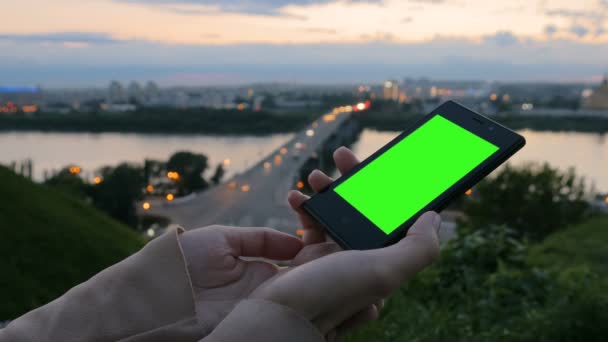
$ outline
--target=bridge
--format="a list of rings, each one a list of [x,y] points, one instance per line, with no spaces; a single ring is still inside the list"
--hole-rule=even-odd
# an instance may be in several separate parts
[[[289,207],[286,199],[288,191],[305,185],[305,179],[300,179],[303,170],[310,168],[311,161],[315,161],[315,167],[326,169],[324,156],[347,141],[355,139],[359,133],[358,125],[352,119],[352,106],[338,108],[314,121],[283,145],[261,160],[252,167],[220,184],[204,191],[170,201],[158,197],[146,199],[148,209],[144,210],[140,202],[138,206],[138,214],[166,217],[173,223],[189,229],[215,224],[239,226],[267,226],[286,232],[295,234],[298,227],[297,217]]]

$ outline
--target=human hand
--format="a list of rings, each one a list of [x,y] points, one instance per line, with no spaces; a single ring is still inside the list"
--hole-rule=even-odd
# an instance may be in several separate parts
[[[345,322],[351,321],[375,303],[391,294],[404,282],[437,259],[439,255],[439,241],[437,235],[441,220],[439,215],[433,212],[427,212],[418,219],[408,232],[407,236],[395,245],[379,249],[362,251],[341,251],[306,263],[277,274],[259,287],[251,294],[250,298],[268,300],[291,308],[313,323],[330,341],[340,337],[351,328]]]
[[[270,278],[277,274],[279,267],[271,263],[260,260],[244,260],[240,257],[252,257],[265,258],[273,260],[290,260],[294,258],[304,245],[297,237],[268,228],[238,228],[219,226],[211,226],[188,231],[179,235],[180,242],[193,288],[197,317],[205,335],[211,332],[230,312],[238,302],[246,298],[256,288]]]
[[[331,241],[326,240],[324,229],[299,207],[308,197],[299,192],[293,192],[288,195],[289,202],[299,215],[304,231],[303,243],[295,237],[266,228],[238,228],[214,226],[188,231],[180,235],[180,241],[192,283],[198,320],[205,325],[205,330],[210,331],[227,315],[238,302],[246,298],[258,286],[278,272],[279,268],[275,265],[261,260],[253,261],[245,261],[240,257],[261,257],[276,260],[293,260],[291,265],[296,266],[342,249]],[[344,173],[359,163],[350,150],[342,148],[334,152],[334,159],[339,169]],[[318,170],[310,175],[309,181],[313,188],[318,191],[333,181]],[[306,250],[300,252],[304,243]],[[382,304],[378,303],[376,308],[380,308]]]
[[[288,196],[288,201],[293,210],[297,213],[304,231],[303,240],[305,246],[292,261],[291,266],[297,266],[305,263],[336,252],[342,251],[342,248],[327,236],[323,227],[302,208],[302,205],[309,197],[296,190],[292,190]],[[384,297],[374,303],[367,306],[347,319],[337,328],[341,333],[345,333],[370,322],[377,319],[381,310],[384,305]],[[348,172],[360,162],[352,151],[345,147],[340,147],[333,154],[334,161],[340,173],[344,174]],[[334,180],[319,170],[315,170],[308,176],[308,181],[314,192],[319,192],[333,182]]]

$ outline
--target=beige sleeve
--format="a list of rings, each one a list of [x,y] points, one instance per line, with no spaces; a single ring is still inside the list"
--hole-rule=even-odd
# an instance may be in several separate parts
[[[166,336],[175,336],[174,341],[190,341],[202,338],[202,333],[196,326],[193,296],[189,278],[177,238],[178,231],[172,231],[152,241],[139,252],[101,272],[85,282],[73,288],[56,300],[26,314],[10,323],[6,328],[0,330],[0,341],[116,341],[120,340],[143,341],[166,340]]]
[[[294,342],[324,342],[325,340],[320,331],[308,320],[289,308],[273,302],[261,300],[244,300],[238,304],[228,316],[207,336],[200,342],[217,342],[224,341],[243,342],[250,341],[281,342],[285,341]]]

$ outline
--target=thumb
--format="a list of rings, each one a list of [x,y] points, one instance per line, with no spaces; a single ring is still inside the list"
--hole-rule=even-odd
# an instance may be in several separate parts
[[[417,273],[437,260],[439,256],[439,242],[438,233],[441,222],[441,217],[436,213],[431,211],[423,214],[414,224],[409,230],[405,238],[393,245],[382,249],[376,250],[381,261],[398,277],[397,282],[402,282],[407,280]]]

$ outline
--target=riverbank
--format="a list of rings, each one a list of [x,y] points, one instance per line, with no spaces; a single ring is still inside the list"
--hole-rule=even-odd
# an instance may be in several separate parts
[[[33,131],[56,132],[89,132],[146,133],[223,134],[228,135],[233,134],[264,135],[276,133],[293,132],[301,129],[318,117],[321,113],[305,112],[273,113],[274,112],[206,109],[170,109],[156,108],[135,111],[130,113],[114,114],[105,113],[73,114],[40,113],[32,116],[17,115],[9,116],[0,116],[0,131]]]
[[[31,116],[18,115],[8,116],[0,116],[0,131],[84,132],[153,133],[160,133],[236,135],[265,135],[277,133],[288,133],[298,131],[321,115],[323,111],[297,112],[286,112],[282,113],[262,111],[250,111],[207,109],[172,109],[155,108],[120,114],[62,114],[42,113]],[[608,132],[608,118],[592,117],[558,116],[540,115],[504,115],[492,117],[497,121],[513,129],[529,129],[537,131],[562,131],[603,133]],[[356,114],[358,119],[363,127],[380,131],[401,131],[420,117],[419,113],[366,111]]]
[[[558,117],[546,115],[501,115],[492,117],[492,119],[514,130],[528,129],[538,131],[566,131],[577,132],[604,133],[608,132],[608,118],[594,117],[562,116]],[[409,113],[381,112],[364,112],[358,116],[364,128],[370,128],[382,131],[402,131],[421,116],[417,114]]]

